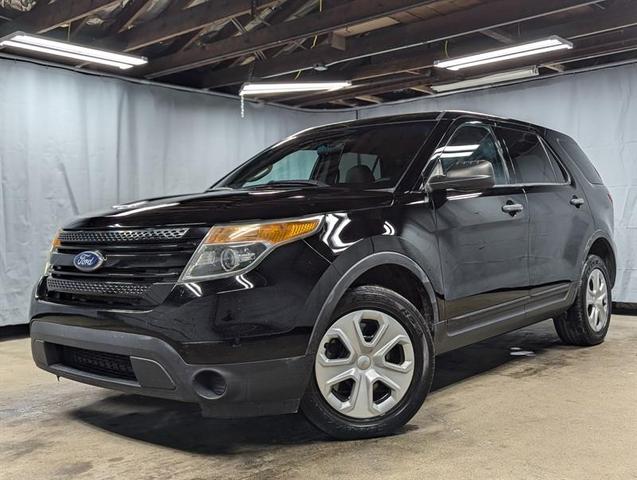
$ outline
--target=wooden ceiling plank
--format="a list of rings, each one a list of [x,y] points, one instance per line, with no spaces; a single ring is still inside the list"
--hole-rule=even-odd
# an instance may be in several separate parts
[[[480,32],[480,33],[497,41],[504,44],[511,44],[516,42],[515,38],[505,32],[502,32],[496,29],[488,29]]]
[[[286,2],[280,5],[280,6],[273,10],[272,14],[268,17],[266,22],[263,22],[267,25],[276,25],[284,22],[297,12],[308,3],[308,0],[287,0]]]
[[[129,0],[123,8],[117,15],[114,22],[109,28],[105,35],[106,36],[116,35],[117,34],[128,29],[151,4],[152,0]]]
[[[94,13],[102,9],[118,3],[121,0],[59,0],[54,3],[30,11],[17,16],[13,22],[9,22],[0,27],[0,36],[8,34],[16,31],[24,31],[32,33],[44,33],[60,26],[68,24],[81,19]]]
[[[162,15],[172,15],[177,13],[182,10],[189,8],[196,0],[174,0],[162,13]]]
[[[155,19],[142,24],[105,40],[105,42],[118,45],[125,51],[130,51],[192,32],[213,24],[250,12],[254,4],[260,9],[275,3],[275,0],[211,0],[186,9],[172,15],[161,15]]]
[[[385,101],[381,98],[377,96],[373,95],[359,95],[353,98],[364,101],[369,103],[376,104],[380,104],[384,102]]]
[[[394,53],[384,54],[372,57],[373,63],[340,71],[334,74],[341,78],[353,81],[357,81],[431,67],[436,59],[441,59],[442,51],[413,48],[400,55]],[[637,9],[632,10],[628,13],[624,10],[609,10],[591,19],[589,15],[583,20],[556,25],[548,29],[544,29],[528,31],[516,41],[526,41],[541,38],[549,33],[559,35],[572,40],[581,39],[586,37],[620,30],[637,24]],[[473,53],[490,48],[490,43],[471,40],[457,44],[453,48],[450,56],[459,56]],[[316,80],[325,76],[318,73],[311,75],[306,75],[306,78]],[[560,68],[559,64],[554,67]]]
[[[628,52],[637,50],[637,28],[635,32],[628,32],[624,31],[602,34],[602,38],[591,38],[581,41],[582,45],[572,50],[565,50],[548,53],[539,63],[528,57],[522,58],[499,64],[494,64],[486,66],[470,73],[455,72],[456,78],[438,78],[441,73],[448,74],[448,72],[435,72],[427,83],[429,85],[444,81],[449,82],[481,77],[487,75],[535,65],[546,67],[557,63],[564,64]],[[342,99],[346,100],[361,95],[370,95],[386,93],[397,89],[412,88],[412,83],[409,79],[387,82],[378,85],[368,84],[338,91],[327,94],[318,94],[298,97],[289,103],[302,107],[310,105],[315,105]]]
[[[376,0],[372,3],[367,0],[353,0],[323,12],[312,14],[265,29],[254,31],[244,35],[209,44],[199,49],[191,49],[187,51],[154,60],[143,72],[149,79],[207,65],[219,61],[251,53],[258,50],[274,47],[300,39],[322,34],[350,25],[385,16],[420,5],[429,3],[435,0]]]
[[[329,102],[330,103],[341,106],[345,106],[349,108],[353,108],[358,106],[358,104],[354,102],[349,102],[345,100],[335,100],[337,101]]]
[[[196,40],[206,32],[208,28],[203,28],[184,35],[173,40],[173,42],[164,54],[170,54],[187,49],[192,47]],[[233,17],[233,19],[226,21],[224,25],[218,30],[214,37],[216,39],[228,38],[238,32],[232,20],[238,17]]]
[[[416,78],[400,79],[396,81],[386,83],[379,85],[364,86],[341,90],[327,94],[318,94],[290,102],[292,104],[299,107],[303,107],[325,103],[337,100],[347,100],[361,96],[378,95],[389,92],[413,88],[411,87],[422,85],[425,80],[429,76],[423,76]]]
[[[524,0],[489,0],[479,5],[444,16],[435,17],[419,22],[384,30],[362,37],[349,39],[346,50],[341,52],[328,46],[315,48],[310,52],[300,52],[262,62],[256,62],[252,68],[240,67],[212,72],[202,77],[199,87],[212,88],[245,82],[251,70],[254,78],[267,78],[313,68],[317,64],[329,65],[389,51],[411,47],[448,39],[548,15],[581,6],[591,2],[572,0],[538,0],[531,2]]]
[[[566,69],[567,68],[563,65],[558,63],[554,64],[547,64],[543,66],[558,73],[563,73]]]
[[[428,86],[426,85],[422,85],[420,86],[410,87],[410,89],[419,93],[421,93],[429,95],[435,94],[436,92]]]
[[[307,6],[309,0],[287,0],[274,8],[266,15],[258,16],[258,22],[250,29],[243,28],[239,30],[242,32],[260,29],[285,22],[298,12],[302,8]],[[245,65],[251,63],[252,59],[249,57],[237,57],[231,66],[238,65]],[[215,36],[214,41],[218,41],[232,36],[221,31],[219,35]],[[259,50],[253,54],[258,58],[265,59],[265,53]],[[236,27],[234,27],[236,32]]]

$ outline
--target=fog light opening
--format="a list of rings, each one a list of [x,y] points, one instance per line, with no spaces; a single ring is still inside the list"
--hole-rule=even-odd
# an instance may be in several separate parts
[[[196,374],[193,381],[193,386],[196,393],[200,396],[207,399],[215,399],[220,397],[225,393],[227,386],[226,382],[222,375],[215,371],[207,370],[203,370]]]

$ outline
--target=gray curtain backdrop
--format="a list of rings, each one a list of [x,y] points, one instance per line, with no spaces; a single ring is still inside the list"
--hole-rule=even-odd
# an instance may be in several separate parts
[[[514,118],[531,122],[561,131],[573,137],[590,157],[612,194],[615,212],[615,239],[618,250],[618,269],[617,282],[613,292],[613,301],[637,303],[637,63],[607,69],[537,80],[514,85],[478,90],[461,94],[442,96],[361,109],[358,116],[365,118],[383,115],[455,109],[473,111]]]
[[[306,113],[283,108],[246,106],[246,118],[241,118],[239,100],[134,83],[112,78],[96,77],[58,68],[0,59],[0,325],[26,323],[31,289],[42,271],[50,241],[57,228],[76,214],[146,197],[201,191],[230,170],[267,146],[301,129],[316,125],[354,118],[354,113]]]
[[[31,288],[41,273],[49,243],[57,227],[77,213],[95,210],[114,204],[152,196],[200,191],[253,154],[295,131],[316,125],[355,118],[355,112],[308,113],[269,106],[259,108],[248,105],[245,120],[240,117],[239,100],[136,84],[117,79],[97,77],[51,67],[0,59],[0,325],[26,323]],[[591,157],[612,192],[615,204],[619,270],[615,301],[637,302],[637,83],[637,66],[632,65],[468,93],[363,109],[357,113],[362,118],[396,113],[456,109],[471,110],[523,119],[558,129],[573,136]]]

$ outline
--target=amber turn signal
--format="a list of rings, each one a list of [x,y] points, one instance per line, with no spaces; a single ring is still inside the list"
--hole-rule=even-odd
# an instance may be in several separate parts
[[[204,241],[205,244],[227,244],[249,242],[258,242],[275,245],[295,240],[308,235],[317,230],[321,221],[321,217],[315,217],[311,218],[301,219],[280,222],[253,224],[231,225],[224,225],[212,227]]]

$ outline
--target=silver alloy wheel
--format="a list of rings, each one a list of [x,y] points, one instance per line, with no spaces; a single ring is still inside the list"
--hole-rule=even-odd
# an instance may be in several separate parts
[[[586,305],[588,321],[592,329],[596,332],[603,330],[607,323],[609,314],[608,303],[608,292],[605,277],[600,269],[593,269],[589,275],[587,282],[586,293]]]
[[[384,415],[403,398],[411,384],[414,373],[414,351],[412,343],[406,330],[395,318],[376,310],[359,310],[347,314],[337,320],[328,330],[322,338],[315,361],[315,375],[318,387],[325,400],[339,413],[353,418],[366,419]]]

